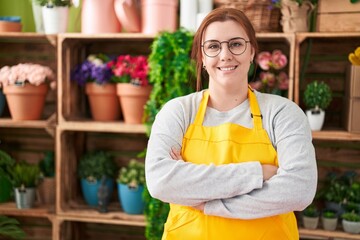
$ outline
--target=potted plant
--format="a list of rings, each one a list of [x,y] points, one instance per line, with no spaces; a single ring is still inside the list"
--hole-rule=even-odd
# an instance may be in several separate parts
[[[120,169],[117,181],[118,183],[118,196],[122,207],[124,211],[129,214],[142,214],[144,210],[144,202],[142,197],[144,189],[145,181],[145,164],[134,159],[131,159],[127,167],[123,167]]]
[[[40,170],[37,164],[32,164],[22,161],[23,162],[16,163],[14,167],[11,172],[15,195],[16,204],[17,208],[21,209],[30,208],[34,206],[36,195],[36,189],[39,179],[40,174]]]
[[[147,130],[147,134],[150,135],[150,131],[156,115],[166,102],[173,98],[191,93],[195,90],[194,86],[191,84],[195,78],[195,64],[191,61],[190,56],[193,40],[193,33],[183,28],[180,28],[173,33],[165,31],[157,35],[151,46],[152,50],[148,59],[149,65],[149,80],[153,87],[150,98],[145,107],[145,123]],[[146,187],[144,191],[145,207],[144,211],[146,219],[146,228],[145,232],[146,238],[151,240],[160,239],[163,233],[164,224],[167,218],[169,210],[169,204],[151,197]],[[168,83],[171,78],[171,84]]]
[[[55,186],[56,188],[55,181],[55,169],[54,152],[52,151],[46,151],[45,154],[44,158],[39,162],[40,174],[40,183],[38,187],[40,197],[40,201],[44,204],[54,204],[55,202]]]
[[[6,97],[10,112],[13,120],[40,120],[44,106],[47,93],[49,89],[49,84],[52,89],[54,89],[56,85],[54,72],[49,67],[37,64],[29,63],[25,63],[12,66],[5,66],[0,69],[0,84]]]
[[[304,94],[304,103],[307,109],[306,112],[310,125],[311,129],[316,131],[321,130],[324,122],[325,116],[325,110],[329,105],[332,99],[332,93],[329,85],[323,82],[313,81],[307,85]]]
[[[336,229],[338,221],[338,217],[337,212],[328,209],[324,209],[322,212],[321,218],[322,222],[322,227],[323,225],[324,230],[333,231]]]
[[[0,203],[5,202],[9,200],[11,196],[12,185],[11,184],[11,170],[15,164],[15,160],[10,157],[5,151],[0,150]]]
[[[305,208],[305,209],[302,213],[303,224],[306,229],[315,229],[318,227],[319,219],[319,215],[320,215],[318,210],[314,204],[312,204]]]
[[[65,33],[67,29],[69,12],[69,8],[72,4],[72,0],[34,0],[36,4],[40,5],[42,7],[41,16],[42,14],[42,19],[44,26],[44,30],[46,34],[50,34]]]
[[[108,200],[110,199],[113,191],[114,185],[114,178],[117,171],[117,167],[113,159],[113,157],[109,152],[101,151],[92,151],[88,152],[81,157],[78,168],[78,176],[81,181],[81,186],[83,195],[87,204],[91,206],[98,206],[99,202],[98,195],[99,188],[101,185],[101,181],[104,176],[106,178],[105,183],[109,190],[108,195]]]
[[[19,223],[16,219],[1,215],[0,216],[0,237],[4,237],[7,239],[12,239],[17,240],[24,239],[26,236],[25,232],[18,226],[20,225]]]
[[[356,234],[360,233],[360,215],[357,213],[353,212],[346,212],[341,215],[342,221],[342,225],[345,232]]]
[[[130,55],[120,55],[108,63],[108,66],[112,69],[113,75],[113,81],[117,82],[117,95],[118,95],[125,123],[130,124],[138,124],[143,123],[144,110],[144,106],[149,98],[152,88],[148,80],[148,64],[147,57],[143,55],[132,56]]]
[[[85,86],[85,91],[88,97],[91,111],[93,119],[97,121],[114,121],[120,117],[120,107],[116,92],[116,85],[112,78],[113,73],[106,63],[111,59],[103,54],[93,54],[88,56],[86,60],[73,68],[71,75],[71,80],[76,82],[81,87]]]

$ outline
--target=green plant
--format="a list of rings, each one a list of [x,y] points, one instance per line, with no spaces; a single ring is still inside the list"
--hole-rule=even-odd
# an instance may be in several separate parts
[[[157,113],[166,102],[175,97],[182,96],[194,91],[194,88],[190,85],[195,78],[195,64],[190,60],[190,55],[193,39],[193,34],[185,29],[181,28],[172,33],[168,32],[163,32],[156,37],[151,46],[151,52],[148,61],[150,69],[149,74],[149,80],[153,87],[149,100],[146,104],[145,109],[147,132],[149,135],[151,127]]]
[[[327,209],[325,209],[324,211],[323,209],[322,216],[325,218],[337,218],[337,213],[335,211]]]
[[[317,217],[319,216],[319,212],[317,208],[314,204],[312,204],[310,205],[302,211],[303,216],[310,217]]]
[[[315,108],[316,109],[321,108],[319,109],[325,110],[329,105],[332,99],[332,93],[330,87],[326,83],[322,82],[315,81],[307,85],[304,94],[304,103],[307,108],[307,109],[311,109]]]
[[[156,115],[166,102],[175,97],[182,96],[194,91],[195,88],[191,84],[195,78],[195,65],[191,60],[190,56],[193,40],[193,33],[182,28],[172,33],[166,31],[159,34],[154,40],[151,46],[151,52],[148,61],[150,69],[149,74],[149,80],[153,87],[150,98],[145,107],[145,115],[146,117],[145,124],[147,128],[147,135],[150,135],[150,131]],[[151,197],[146,187],[144,193],[145,207],[144,211],[147,223],[145,231],[145,235],[148,240],[160,240],[163,233],[163,229],[169,210],[169,204]]]
[[[2,176],[6,178],[10,181],[11,181],[11,170],[14,166],[15,164],[15,160],[11,158],[11,156],[4,151],[2,150],[0,150],[0,176]]]
[[[92,151],[94,152],[89,152],[84,155],[80,160],[78,168],[78,174],[79,178],[84,178],[90,181],[94,181],[95,179],[100,180],[102,176],[106,176],[110,178],[114,178],[116,174],[117,170],[117,166],[114,161],[112,156],[109,152],[99,151]]]
[[[52,151],[47,151],[45,154],[44,158],[39,162],[39,166],[41,173],[42,177],[54,177],[55,173],[54,153],[53,151]]]
[[[22,161],[23,162],[16,163],[12,170],[11,171],[13,186],[16,188],[32,188],[37,186],[40,175],[40,170],[37,164],[32,164]]]
[[[341,217],[342,219],[353,222],[360,222],[360,215],[354,212],[346,212],[342,214]]]
[[[125,184],[129,186],[129,187],[136,188],[140,185],[145,185],[145,164],[134,159],[131,159],[127,167],[122,167],[119,172],[118,179],[117,178],[118,183]]]
[[[72,1],[70,0],[36,0],[36,4],[37,3],[41,6],[57,6],[61,7],[62,6],[66,6],[70,7],[72,5]]]
[[[18,240],[23,239],[26,237],[25,232],[18,226],[20,225],[18,221],[16,219],[7,217],[7,216],[0,215],[0,236],[2,236],[4,237]]]

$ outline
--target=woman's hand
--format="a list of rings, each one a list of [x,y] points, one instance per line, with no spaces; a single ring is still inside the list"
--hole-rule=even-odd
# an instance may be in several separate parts
[[[181,154],[181,150],[179,150],[174,147],[172,147],[170,153],[170,157],[171,155],[172,159],[177,160],[183,160]]]
[[[272,176],[276,175],[278,169],[279,168],[273,165],[267,164],[261,165],[262,167],[263,175],[263,179],[264,181],[269,180]]]

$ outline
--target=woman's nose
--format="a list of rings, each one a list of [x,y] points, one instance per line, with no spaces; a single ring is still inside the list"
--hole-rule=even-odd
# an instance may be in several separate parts
[[[231,53],[227,44],[222,44],[222,45],[220,53],[220,60],[224,61],[231,60],[233,58],[233,54]]]

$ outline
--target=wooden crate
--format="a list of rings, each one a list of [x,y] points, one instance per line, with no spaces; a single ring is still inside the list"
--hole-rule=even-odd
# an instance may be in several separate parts
[[[56,136],[57,138],[56,155],[59,160],[57,163],[57,194],[57,214],[64,216],[71,216],[76,218],[82,218],[93,219],[99,222],[103,221],[108,222],[115,222],[119,224],[124,224],[141,226],[145,225],[144,216],[140,215],[131,216],[124,213],[121,209],[120,203],[118,199],[116,187],[114,190],[109,207],[109,213],[105,214],[99,213],[96,207],[91,207],[86,204],[81,193],[80,181],[77,175],[77,169],[80,159],[84,153],[88,151],[99,150],[109,151],[115,154],[115,160],[119,168],[127,164],[131,158],[136,158],[137,154],[143,151],[147,144],[147,137],[143,134],[125,134],[83,131],[68,131],[62,130],[58,127]]]
[[[116,56],[121,54],[146,55],[150,54],[150,46],[154,38],[153,37],[136,34],[113,34],[97,35],[69,34],[59,35],[59,60],[59,71],[58,78],[63,81],[59,81],[58,107],[59,122],[70,121],[78,121],[91,120],[91,116],[88,101],[83,87],[79,87],[75,82],[71,81],[71,71],[76,65],[81,63],[91,54],[98,54],[100,53],[112,56]]]
[[[348,54],[354,50],[358,45],[360,41],[360,34],[351,34],[305,33],[299,33],[297,36],[296,58],[295,83],[296,88],[294,94],[296,103],[305,110],[303,100],[303,96],[306,85],[314,80],[323,81],[329,85],[333,93],[333,99],[330,105],[326,110],[325,122],[323,130],[345,130],[343,122],[347,115],[347,111],[344,107],[344,102],[346,94],[346,82],[347,70],[349,63],[348,58]]]
[[[360,123],[359,125],[360,119],[360,97],[356,98],[346,98],[345,103],[345,109],[347,113],[346,117],[344,119],[344,126],[347,131],[352,132],[360,133]]]
[[[317,19],[317,32],[360,32],[360,2],[352,4],[348,0],[344,1],[336,0],[319,0],[318,6]]]
[[[349,98],[360,98],[360,66],[350,65],[349,66],[347,71],[346,80],[346,97]]]

